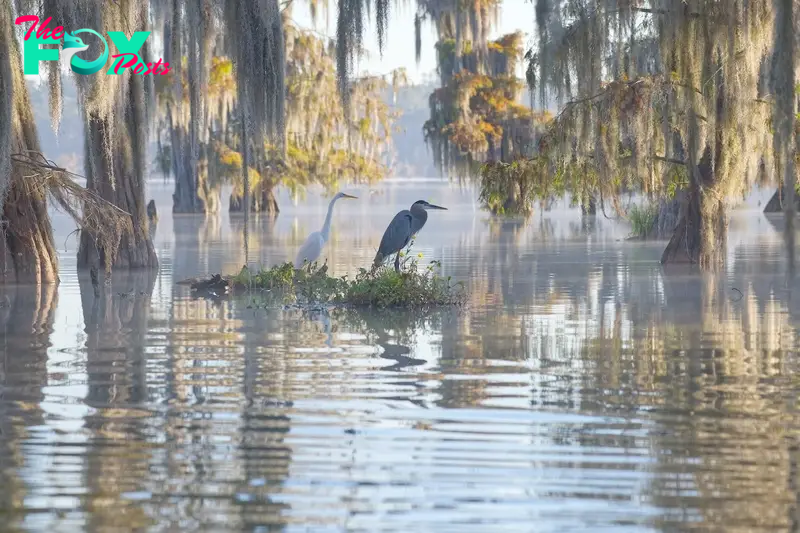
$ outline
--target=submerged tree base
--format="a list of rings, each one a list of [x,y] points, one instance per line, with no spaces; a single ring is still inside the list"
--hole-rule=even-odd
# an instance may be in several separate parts
[[[256,191],[250,195],[250,211],[256,213],[265,213],[272,217],[277,217],[280,211],[277,201],[272,190],[263,190],[260,192]],[[244,212],[244,200],[236,191],[230,195],[229,206],[229,212],[234,213]]]
[[[682,205],[678,223],[670,240],[662,255],[661,263],[697,263],[701,268],[712,270],[718,267],[724,263],[727,238],[727,220],[724,205],[713,192],[707,192],[704,197],[698,192],[688,193]]]
[[[766,205],[763,211],[765,213],[783,213],[783,187],[778,187],[775,192]],[[800,195],[795,195],[795,211],[800,211]]]
[[[363,307],[396,308],[424,308],[461,305],[467,300],[463,282],[453,282],[450,277],[442,277],[434,272],[435,263],[420,271],[414,262],[408,269],[397,272],[392,268],[384,267],[372,270],[361,269],[354,279],[330,277],[327,273],[327,265],[318,266],[315,262],[296,270],[290,261],[267,269],[252,273],[246,266],[235,276],[224,277],[218,274],[203,280],[186,280],[183,284],[190,284],[193,291],[218,296],[231,293],[238,294],[257,292],[277,303],[339,304]]]

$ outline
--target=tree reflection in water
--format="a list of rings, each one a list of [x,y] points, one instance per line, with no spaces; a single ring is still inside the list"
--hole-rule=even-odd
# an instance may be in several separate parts
[[[535,251],[520,252],[516,229],[506,221],[489,243],[462,243],[468,250],[453,249],[453,258],[472,256],[470,263],[452,261],[451,275],[469,279],[470,311],[442,330],[442,407],[494,406],[504,401],[499,387],[531,381],[531,401],[536,410],[576,411],[598,417],[621,416],[623,421],[606,425],[601,433],[594,424],[552,424],[549,435],[556,444],[578,447],[583,454],[612,449],[624,454],[647,445],[652,451],[654,475],[645,495],[665,513],[656,523],[665,530],[687,526],[733,531],[787,529],[797,522],[798,415],[795,397],[786,393],[795,389],[798,308],[790,293],[799,289],[796,279],[786,288],[780,262],[760,248],[764,242],[732,247],[732,260],[726,273],[699,275],[687,268],[666,268],[633,260],[647,245],[626,246],[585,243],[537,242]],[[586,489],[585,498],[629,498],[620,488]],[[490,379],[493,371],[507,375],[502,383]],[[586,467],[576,460],[571,467]]]
[[[83,475],[88,492],[84,506],[88,510],[89,530],[100,530],[111,528],[140,528],[154,524],[153,517],[146,507],[123,496],[129,494],[161,492],[154,485],[150,470],[152,455],[152,422],[148,402],[146,339],[150,302],[157,272],[145,270],[115,273],[109,286],[101,281],[99,295],[95,296],[89,277],[80,277],[80,287],[86,335],[86,366],[88,392],[84,402],[94,410],[83,419],[89,436]]]
[[[47,352],[53,327],[57,296],[55,284],[39,286],[4,286],[0,292],[0,408],[0,489],[0,513],[6,526],[12,529],[23,526],[25,516],[22,511],[26,498],[30,502],[38,502],[32,497],[37,493],[42,494],[44,479],[34,474],[35,470],[24,449],[39,441],[36,430],[42,428],[45,419],[41,404],[44,397],[43,388],[48,385]]]
[[[45,416],[55,376],[46,367],[55,293],[6,288],[0,319],[6,332],[0,365],[0,483],[0,509],[14,528],[22,524],[17,509],[46,505],[74,486],[79,527],[99,530],[157,523],[160,529],[278,529],[309,522],[377,524],[387,512],[414,507],[425,513],[430,488],[466,475],[479,489],[465,487],[462,496],[480,502],[485,493],[532,495],[525,505],[609,507],[599,521],[620,519],[665,530],[790,530],[797,521],[797,328],[800,312],[773,251],[762,241],[733,246],[725,273],[700,275],[687,268],[663,269],[647,256],[650,245],[659,257],[660,244],[572,240],[556,225],[497,220],[488,231],[469,233],[442,258],[448,275],[467,280],[471,300],[465,310],[430,313],[336,310],[249,309],[241,299],[203,301],[162,279],[168,294],[151,304],[152,279],[121,275],[96,299],[86,277],[80,284],[86,329],[87,392],[79,391],[71,422],[84,424],[82,432],[49,441],[56,417]],[[182,268],[207,264],[214,247],[191,246]],[[475,517],[443,491],[441,501],[457,519]],[[50,469],[41,469],[44,456],[56,457]],[[388,498],[386,490],[402,489],[403,496]],[[542,238],[537,227],[558,236]],[[410,511],[399,519],[419,519]],[[471,470],[480,463],[486,475]]]

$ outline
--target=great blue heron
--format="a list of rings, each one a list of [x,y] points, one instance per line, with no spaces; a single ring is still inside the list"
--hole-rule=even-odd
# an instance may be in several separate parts
[[[435,205],[423,200],[414,202],[409,210],[401,210],[391,221],[384,233],[374,260],[374,267],[380,266],[390,254],[397,253],[394,264],[396,272],[400,270],[399,263],[400,251],[407,246],[411,238],[419,232],[426,223],[428,215],[426,210],[430,209],[447,210],[447,208]]]
[[[298,269],[302,267],[305,261],[312,262],[318,259],[329,236],[333,210],[335,202],[341,198],[357,199],[357,197],[340,192],[330,202],[324,224],[321,230],[311,233],[299,250],[294,261],[294,268]]]

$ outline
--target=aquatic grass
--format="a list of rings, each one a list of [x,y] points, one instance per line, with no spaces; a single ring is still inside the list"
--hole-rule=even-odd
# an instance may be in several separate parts
[[[320,266],[315,262],[298,269],[288,262],[253,272],[245,266],[234,276],[227,278],[211,278],[218,281],[215,286],[224,283],[235,292],[262,293],[272,302],[304,304],[328,304],[384,308],[426,308],[461,305],[467,300],[463,282],[454,282],[450,276],[442,276],[436,271],[442,267],[437,260],[421,269],[416,259],[409,259],[399,273],[387,266],[369,270],[361,268],[354,278],[329,276],[327,264]],[[208,281],[193,283],[194,289],[204,288]]]
[[[644,206],[633,205],[630,210],[628,216],[632,229],[630,236],[632,238],[646,239],[653,229],[658,217],[659,209],[657,205],[652,204],[648,204]]]
[[[409,267],[398,272],[390,267],[384,267],[374,270],[361,269],[355,279],[347,285],[342,303],[363,306],[392,307],[415,307],[456,305],[462,303],[465,297],[464,282],[452,282],[451,276],[443,277],[434,271],[442,265],[436,260],[420,271],[416,260],[412,260]]]

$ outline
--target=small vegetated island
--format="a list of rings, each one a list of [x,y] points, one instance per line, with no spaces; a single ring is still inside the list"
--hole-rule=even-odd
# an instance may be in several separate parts
[[[244,266],[237,275],[227,276],[215,275],[207,279],[185,281],[197,295],[215,297],[226,295],[249,297],[254,305],[296,304],[300,306],[339,305],[363,308],[402,308],[420,310],[444,307],[461,306],[466,300],[466,291],[463,283],[437,273],[440,264],[435,261],[425,267],[421,267],[415,259],[406,262],[406,266],[398,272],[387,266],[370,269],[361,268],[355,276],[331,277],[328,273],[327,264],[309,263],[296,270],[290,261],[254,272]]]

